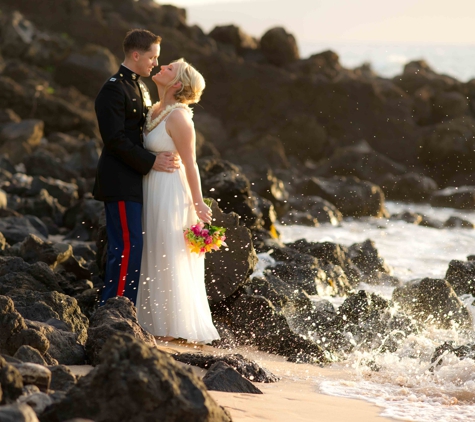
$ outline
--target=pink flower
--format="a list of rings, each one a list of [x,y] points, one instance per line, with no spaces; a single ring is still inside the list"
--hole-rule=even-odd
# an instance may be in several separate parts
[[[204,237],[208,237],[209,233],[209,230],[205,229],[204,228],[201,232],[201,235]]]
[[[212,243],[213,242],[213,238],[211,236],[207,236],[205,239],[205,244],[207,245]]]
[[[201,234],[201,228],[197,225],[193,225],[191,226],[191,230],[196,236],[200,236]]]

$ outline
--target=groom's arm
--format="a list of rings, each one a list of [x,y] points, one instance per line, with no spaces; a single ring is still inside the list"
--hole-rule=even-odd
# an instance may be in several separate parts
[[[106,83],[96,99],[95,108],[100,131],[105,147],[123,162],[131,167],[138,172],[144,175],[148,173],[152,168],[156,159],[155,155],[147,151],[139,145],[132,142],[125,134],[125,96],[123,91],[118,84]]]

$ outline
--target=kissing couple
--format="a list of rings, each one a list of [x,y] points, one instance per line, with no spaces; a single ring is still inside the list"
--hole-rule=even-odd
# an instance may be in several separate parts
[[[183,231],[200,220],[205,223],[211,223],[212,212],[203,199],[196,157],[196,138],[190,105],[199,101],[205,86],[204,78],[196,69],[182,59],[160,66],[160,71],[152,77],[158,92],[159,101],[152,105],[149,91],[141,78],[150,76],[154,67],[158,66],[161,38],[147,30],[136,29],[127,33],[123,43],[125,58],[117,73],[104,83],[95,101],[95,110],[104,146],[98,164],[93,197],[104,202],[108,240],[105,276],[100,305],[117,296],[127,296],[137,306],[137,317],[141,326],[157,338],[166,341],[180,338],[192,342],[208,343],[220,337],[213,324],[204,283],[204,257],[190,251],[185,242]]]

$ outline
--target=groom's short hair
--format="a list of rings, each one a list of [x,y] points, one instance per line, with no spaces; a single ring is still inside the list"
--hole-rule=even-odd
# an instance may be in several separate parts
[[[159,44],[161,41],[161,36],[156,35],[149,31],[144,29],[133,29],[127,33],[124,39],[123,44],[123,48],[125,55],[129,54],[133,51],[137,51],[144,52],[149,50],[153,44]]]

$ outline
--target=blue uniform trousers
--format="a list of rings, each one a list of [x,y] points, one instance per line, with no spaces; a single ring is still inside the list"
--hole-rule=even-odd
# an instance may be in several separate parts
[[[109,298],[117,296],[127,296],[135,305],[138,291],[143,243],[142,224],[142,204],[137,202],[127,201],[119,201],[117,202],[105,202],[106,223],[106,227],[108,239],[107,258],[104,285],[100,304],[103,305]]]

